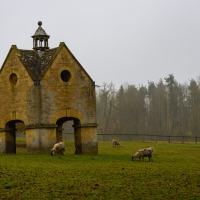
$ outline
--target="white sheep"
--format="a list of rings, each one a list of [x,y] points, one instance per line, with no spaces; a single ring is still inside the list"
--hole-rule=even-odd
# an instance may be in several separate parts
[[[152,156],[154,149],[154,147],[150,147],[148,148],[141,149],[136,152],[134,156],[132,156],[132,160],[133,162],[136,158],[140,158],[138,159],[141,160],[141,157],[144,162],[144,157],[149,157],[149,162],[152,158]]]
[[[112,143],[113,147],[118,146],[120,146],[120,143],[119,142],[116,138],[112,140]]]
[[[60,154],[63,155],[65,150],[65,143],[64,142],[61,142],[54,144],[53,148],[51,150],[51,154],[52,156],[56,154]]]

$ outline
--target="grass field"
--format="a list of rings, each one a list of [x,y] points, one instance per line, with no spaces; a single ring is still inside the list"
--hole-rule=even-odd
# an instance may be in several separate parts
[[[144,200],[156,200],[179,199],[194,200],[200,199],[200,144],[187,143],[185,144],[177,144],[161,142],[155,143],[121,142],[121,147],[112,148],[111,142],[99,142],[99,155],[74,155],[74,143],[68,141],[66,144],[67,148],[64,156],[51,156],[48,154],[43,154],[27,155],[23,146],[19,147],[17,155],[0,155],[0,199],[25,199],[75,199],[79,200],[83,199],[122,200],[124,199],[129,200],[139,199]],[[155,150],[152,162],[149,162],[147,157],[144,162],[140,161],[131,161],[131,156],[137,149],[154,146]]]

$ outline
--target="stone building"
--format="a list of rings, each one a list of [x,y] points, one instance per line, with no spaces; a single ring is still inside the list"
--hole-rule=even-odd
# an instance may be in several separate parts
[[[42,27],[42,22],[38,22],[39,27],[33,36],[33,50],[26,50],[18,49],[16,45],[12,45],[10,50],[4,62],[0,72],[0,92],[1,96],[0,101],[0,153],[16,153],[16,131],[18,126],[24,125],[26,140],[26,147],[28,152],[44,152],[49,151],[55,143],[63,140],[62,135],[63,123],[67,121],[73,121],[75,148],[75,153],[80,154],[98,154],[96,111],[96,105],[95,86],[94,82],[69,49],[63,41],[57,48],[49,48],[48,40],[50,36],[46,34],[45,30]]]

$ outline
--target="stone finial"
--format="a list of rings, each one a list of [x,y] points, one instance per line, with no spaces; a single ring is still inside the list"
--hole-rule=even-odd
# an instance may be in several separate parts
[[[41,26],[42,25],[42,21],[38,21],[38,25]]]

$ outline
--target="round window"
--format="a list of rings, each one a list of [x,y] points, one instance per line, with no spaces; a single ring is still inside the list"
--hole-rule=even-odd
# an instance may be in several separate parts
[[[61,78],[64,82],[68,82],[70,78],[71,75],[69,71],[67,70],[63,70],[61,73]]]
[[[18,79],[16,74],[14,73],[12,73],[9,78],[9,79],[11,83],[11,84],[16,85]]]

